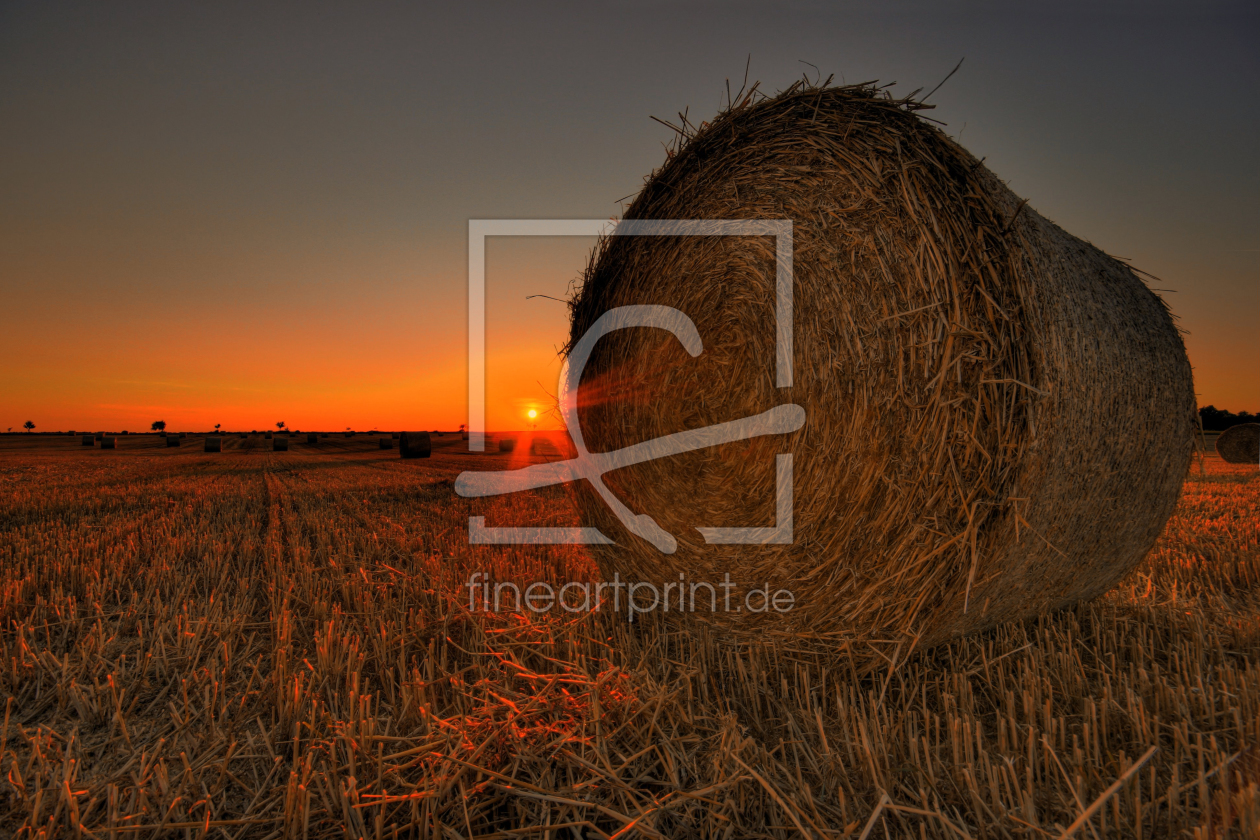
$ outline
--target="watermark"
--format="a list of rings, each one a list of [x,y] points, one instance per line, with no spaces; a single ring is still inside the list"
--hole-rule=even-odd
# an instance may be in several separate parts
[[[577,414],[577,393],[583,371],[598,339],[618,330],[636,328],[664,329],[676,337],[691,356],[700,356],[704,346],[693,321],[684,313],[668,306],[634,305],[615,308],[603,314],[572,348],[560,377],[560,412],[576,452],[575,458],[506,471],[465,472],[456,477],[455,490],[462,497],[492,496],[586,479],[627,530],[668,555],[676,551],[677,541],[647,514],[636,514],[615,497],[601,479],[605,473],[626,466],[731,442],[798,431],[806,421],[803,407],[793,404],[779,405],[753,416],[661,437],[611,452],[591,454],[586,447]],[[775,376],[778,389],[792,385],[793,255],[791,220],[623,220],[610,230],[605,220],[472,220],[469,229],[469,450],[484,451],[485,425],[485,238],[492,235],[539,236],[609,235],[614,236],[769,236],[775,239]],[[792,544],[793,539],[792,454],[776,454],[776,497],[774,526],[696,527],[707,544],[732,545]],[[484,517],[469,517],[469,541],[473,544],[613,544],[598,528],[519,528],[486,526]]]
[[[571,613],[592,612],[602,608],[620,612],[624,607],[632,622],[636,615],[655,611],[683,613],[706,609],[710,612],[743,613],[789,612],[795,605],[795,594],[786,589],[772,590],[769,583],[748,589],[741,598],[732,598],[732,590],[738,586],[726,573],[722,582],[690,581],[681,573],[677,582],[666,582],[659,586],[653,583],[622,581],[617,573],[611,582],[570,581],[559,586],[539,580],[522,587],[514,582],[494,582],[483,572],[474,572],[465,585],[469,591],[468,607],[470,612],[531,612],[541,614],[557,609]]]

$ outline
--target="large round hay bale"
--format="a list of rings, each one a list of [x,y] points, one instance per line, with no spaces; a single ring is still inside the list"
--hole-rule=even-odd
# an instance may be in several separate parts
[[[379,438],[379,448],[383,450],[389,449],[393,448],[394,443],[392,438]]]
[[[166,438],[166,443],[167,447],[180,447],[180,438],[175,435],[168,435]]]
[[[288,451],[289,447],[289,440],[287,436],[278,435],[273,438],[273,451]]]
[[[314,445],[318,444],[319,439],[318,434],[308,433],[306,437],[306,443],[309,445]]]
[[[83,446],[93,446],[95,442],[95,436],[88,434],[84,434],[86,435],[82,435],[81,442]]]
[[[104,437],[104,432],[97,432],[94,436],[94,440],[100,442]]]
[[[1215,444],[1216,450],[1223,460],[1229,463],[1260,465],[1260,424],[1250,423],[1232,426],[1219,435]]]
[[[222,452],[222,438],[217,435],[210,435],[205,438],[204,445],[204,452]]]
[[[268,432],[264,434],[264,439],[270,440],[273,439],[273,434],[269,432]]]
[[[431,456],[432,444],[429,432],[404,432],[400,434],[399,443],[400,456],[405,459],[410,458],[427,458]]]
[[[508,437],[499,439],[497,448],[499,452],[511,452],[515,450],[516,444],[516,439]]]
[[[872,87],[801,88],[729,111],[698,131],[651,177],[624,216],[644,220],[792,220],[792,243],[765,236],[609,236],[599,242],[572,306],[571,346],[613,308],[646,303],[674,307],[693,321],[704,348],[695,358],[665,329],[623,329],[596,342],[577,397],[588,450],[604,452],[793,405],[803,408],[803,426],[789,434],[766,435],[633,464],[607,476],[613,492],[634,514],[651,517],[677,546],[670,554],[628,531],[587,482],[576,482],[585,517],[618,544],[596,547],[603,577],[666,584],[732,581],[730,612],[700,589],[697,615],[735,632],[783,632],[849,648],[869,663],[952,637],[1101,594],[1147,554],[1174,507],[1194,449],[1195,403],[1189,361],[1165,305],[1128,266],[1067,233],[1031,209],[957,143],[914,113],[915,104],[888,98]],[[698,528],[773,528],[776,524],[776,455],[791,455],[790,533],[743,535],[777,544],[709,544]],[[778,387],[775,262],[793,248],[793,318],[780,328],[789,339],[790,385]],[[792,608],[764,610],[752,588],[791,591]]]
[[[106,436],[101,438],[100,445],[100,449],[115,449],[116,447],[115,437],[111,436]]]

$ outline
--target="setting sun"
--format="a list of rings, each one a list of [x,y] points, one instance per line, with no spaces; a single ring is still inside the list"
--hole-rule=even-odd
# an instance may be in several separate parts
[[[527,412],[527,416],[531,419],[535,419],[537,416],[537,410],[531,409]]]

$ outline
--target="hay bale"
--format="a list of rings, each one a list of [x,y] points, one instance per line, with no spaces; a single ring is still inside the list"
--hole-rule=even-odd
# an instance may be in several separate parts
[[[405,459],[414,458],[426,458],[431,457],[432,445],[430,434],[426,432],[405,432],[400,434],[399,443],[400,456]]]
[[[501,438],[498,442],[498,452],[513,452],[516,446],[516,439],[512,438]]]
[[[461,432],[461,439],[465,441],[469,439],[469,435],[467,432],[463,432],[462,434]]]
[[[264,434],[264,439],[269,440],[273,439],[273,434],[269,432],[268,432]]]
[[[1220,434],[1215,443],[1216,452],[1228,463],[1260,465],[1260,424],[1251,423],[1232,426]]]
[[[306,443],[309,445],[314,445],[318,444],[319,439],[318,434],[308,433],[306,437]]]
[[[86,434],[82,435],[81,442],[83,446],[92,446],[95,444],[95,440],[94,435]]]
[[[104,436],[104,432],[97,432],[94,436],[94,440],[98,442],[102,440]]]
[[[167,447],[180,447],[180,438],[175,435],[168,435],[166,438],[166,443]]]
[[[101,439],[100,444],[100,449],[107,449],[111,450],[116,448],[115,437],[111,436],[106,436]]]
[[[277,436],[273,438],[273,451],[288,451],[289,447],[289,440],[287,436]]]
[[[845,644],[869,664],[892,654],[1099,595],[1146,556],[1174,507],[1194,450],[1195,402],[1186,350],[1163,303],[1128,266],[1068,234],[1028,207],[966,150],[914,113],[915,103],[889,99],[871,86],[797,89],[735,108],[700,129],[651,177],[624,216],[628,219],[792,219],[794,306],[791,385],[776,385],[776,240],[749,236],[610,236],[599,242],[572,306],[571,346],[613,307],[647,303],[674,307],[693,320],[705,348],[693,359],[674,336],[661,329],[622,329],[596,343],[578,397],[589,451],[613,451],[674,433],[745,418],[791,403],[805,409],[802,429],[640,463],[616,471],[616,494],[634,513],[649,516],[678,542],[670,555],[628,532],[586,482],[575,483],[586,518],[619,544],[595,547],[603,578],[655,582],[733,581],[732,605],[753,588],[789,589],[796,600],[790,611],[708,613],[708,598],[697,615],[737,635],[785,632],[829,646]],[[790,545],[710,545],[696,528],[774,526],[778,453],[791,453],[794,481]]]
[[[351,438],[353,437],[355,433],[351,431],[348,431],[344,433],[346,438]]]
[[[216,435],[206,436],[204,443],[204,452],[222,452],[222,438]]]
[[[379,438],[379,448],[383,450],[392,449],[394,445],[394,442],[392,438]]]

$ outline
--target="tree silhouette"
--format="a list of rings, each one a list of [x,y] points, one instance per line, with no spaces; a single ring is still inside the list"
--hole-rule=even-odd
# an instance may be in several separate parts
[[[218,433],[220,429],[221,424],[215,424],[214,428],[216,433]]]
[[[35,428],[35,424],[29,420],[24,423],[23,428],[25,428],[28,434]]]
[[[156,420],[151,425],[151,431],[164,431],[166,427],[166,422],[163,420]]]
[[[1239,424],[1260,422],[1260,416],[1246,411],[1235,413],[1227,410],[1217,409],[1213,404],[1198,409],[1204,431],[1222,431]]]
[[[278,430],[284,430],[286,425],[285,421],[277,421],[275,424]]]

